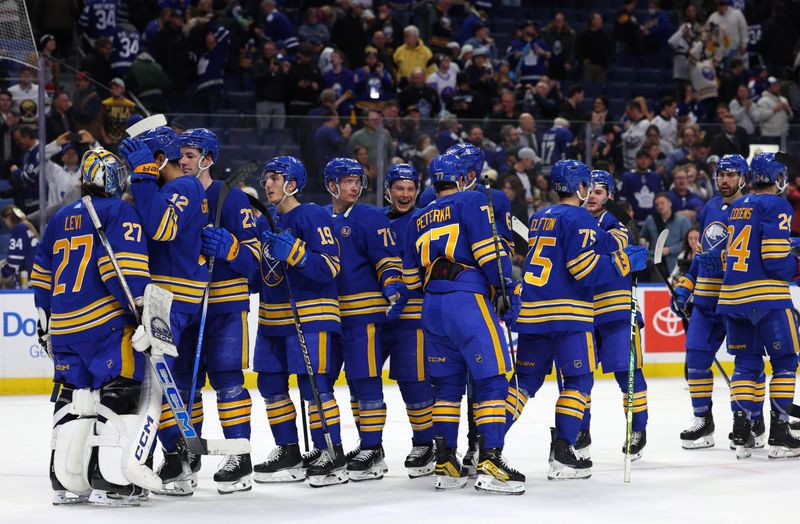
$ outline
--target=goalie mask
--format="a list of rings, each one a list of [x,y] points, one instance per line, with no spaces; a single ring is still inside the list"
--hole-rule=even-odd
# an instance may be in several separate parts
[[[106,150],[101,148],[87,151],[82,157],[80,171],[82,184],[98,188],[109,197],[121,197],[127,187],[128,177],[128,171],[116,155]]]

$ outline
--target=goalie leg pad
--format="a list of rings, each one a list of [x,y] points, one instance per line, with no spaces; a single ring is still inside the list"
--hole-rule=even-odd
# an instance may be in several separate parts
[[[91,397],[92,393],[88,390],[74,390],[69,387],[64,387],[56,405],[57,410],[54,415],[52,445],[53,452],[52,461],[53,475],[63,488],[81,497],[87,496],[91,491],[88,476],[88,465],[87,446],[90,439],[95,421],[94,413],[87,413],[88,404],[83,402],[84,416],[80,417],[72,413],[79,410],[72,406],[75,394],[81,391],[80,398]]]

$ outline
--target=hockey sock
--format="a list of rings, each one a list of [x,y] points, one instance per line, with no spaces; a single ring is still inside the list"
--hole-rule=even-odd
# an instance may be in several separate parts
[[[338,405],[333,395],[330,378],[323,374],[319,374],[315,377],[325,418],[333,445],[341,444],[340,423],[340,413]],[[315,448],[326,449],[327,445],[318,408],[315,402],[310,380],[307,375],[298,375],[298,384],[302,396],[309,404],[309,421],[312,440]]]
[[[431,382],[435,402],[433,410],[433,430],[436,437],[444,437],[447,448],[457,448],[457,441],[461,402],[466,382],[466,374],[441,377],[432,377]]]
[[[350,405],[352,414],[357,431],[361,432],[360,423],[360,413],[358,397],[358,385],[355,381],[351,380],[347,380],[348,388],[350,391]]]
[[[794,398],[797,364],[797,357],[794,353],[776,359],[772,359],[773,375],[770,381],[769,390],[771,410],[779,412],[784,420],[792,404]]]
[[[634,374],[633,420],[632,421],[632,431],[637,432],[644,431],[646,427],[648,418],[647,391],[647,385],[643,373],[641,369],[635,369]],[[627,416],[628,402],[628,371],[616,372],[614,374],[618,384],[623,393],[623,411]]]
[[[250,439],[251,429],[251,415],[252,401],[248,390],[243,388],[244,378],[241,370],[209,373],[209,377],[212,387],[216,390],[218,415],[225,439],[238,438]]]
[[[386,419],[386,407],[383,397],[381,377],[371,377],[351,380],[355,384],[358,396],[359,412],[359,432],[362,448],[373,448],[380,445],[382,441],[382,434]]]
[[[505,402],[506,416],[506,432],[518,419],[521,415],[524,408],[528,400],[528,394],[521,384],[518,390],[515,386],[515,382],[513,378],[509,382],[508,390]]]
[[[296,410],[288,392],[288,375],[281,373],[267,373],[259,372],[257,380],[258,389],[265,402],[268,420],[276,445],[280,446],[299,442],[296,421]]]
[[[555,421],[558,439],[567,441],[570,445],[574,445],[580,428],[586,403],[586,398],[590,395],[593,384],[593,376],[589,374],[575,376],[564,376],[564,388],[561,392],[556,404],[556,410]]]
[[[483,445],[484,449],[503,448],[504,442],[506,419],[506,409],[505,402],[509,387],[505,374],[492,377],[474,380],[473,391],[476,403],[475,409],[476,429],[477,433],[483,436]]]
[[[710,408],[712,400],[713,382],[713,374],[710,368],[714,357],[714,353],[706,351],[700,351],[687,348],[686,360],[688,371],[688,384],[693,410],[694,416],[701,417],[705,415]]]
[[[762,356],[748,353],[740,353],[735,356],[735,361],[734,372],[731,378],[730,395],[732,411],[744,410],[750,418],[751,413],[758,411],[760,407],[756,401],[756,385],[759,377],[763,374],[764,368],[764,364]]]
[[[177,451],[177,443],[181,433],[171,409],[168,403],[162,398],[162,410],[159,424],[158,437],[167,452],[173,452]],[[191,409],[191,422],[198,435],[202,435],[203,409],[203,404],[201,391],[196,391],[194,404]],[[180,393],[184,403],[188,403],[189,392],[181,390]]]
[[[433,392],[429,380],[417,381],[399,381],[398,384],[402,397],[406,405],[406,410],[412,430],[412,443],[415,445],[421,445],[430,443],[433,439],[433,424],[432,420],[433,404]]]
[[[762,419],[764,415],[763,408],[766,392],[766,376],[763,372],[756,381],[755,390],[756,411],[751,414],[751,419],[757,420]]]
[[[586,395],[586,402],[583,415],[582,422],[580,427],[580,431],[590,431],[591,413],[591,395]]]

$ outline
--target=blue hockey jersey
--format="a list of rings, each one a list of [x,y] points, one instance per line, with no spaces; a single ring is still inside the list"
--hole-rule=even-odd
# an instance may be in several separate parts
[[[793,308],[788,282],[797,272],[797,258],[791,254],[789,239],[793,215],[792,207],[783,197],[767,194],[753,194],[738,198],[730,208],[727,245],[725,253],[725,270],[717,308],[718,314],[747,314],[760,310]]]
[[[2,269],[2,277],[7,278],[13,276],[18,287],[20,283],[19,278],[21,271],[26,271],[30,276],[32,269],[34,259],[39,241],[34,230],[32,230],[26,223],[22,222],[15,226],[11,231],[6,259],[7,263]]]
[[[285,214],[275,216],[276,227],[289,233],[305,242],[306,262],[302,268],[288,267],[288,273],[294,297],[304,332],[340,332],[341,321],[336,278],[340,274],[339,247],[333,232],[330,214],[321,207],[314,204],[301,204]],[[286,281],[286,265],[271,256],[265,246],[262,250],[258,280],[260,301],[259,308],[259,333],[264,336],[286,336],[296,334]],[[264,216],[258,218],[258,237],[262,232],[271,230],[268,221]]]
[[[542,166],[552,166],[555,162],[566,158],[567,149],[569,145],[573,140],[573,134],[569,129],[563,128],[557,128],[555,127],[543,132],[540,147],[542,162]]]
[[[256,222],[247,197],[239,188],[233,188],[228,194],[224,202],[219,226],[231,232],[241,245],[236,257],[231,261],[215,259],[209,294],[208,313],[213,314],[240,311],[249,311],[249,295],[248,278],[256,268],[260,257],[260,245],[257,234]],[[219,181],[212,181],[211,185],[206,189],[209,223],[213,223],[216,216],[219,195],[223,182]]]
[[[732,205],[725,204],[721,196],[716,196],[705,205],[700,214],[699,221],[701,233],[699,253],[709,253],[719,257],[726,247],[728,238],[728,221]],[[689,280],[682,280],[680,284],[694,290],[692,300],[694,304],[712,308],[716,308],[724,274],[712,274],[706,271],[695,256],[685,276]]]
[[[629,274],[625,276],[613,279],[606,283],[597,285],[594,290],[594,324],[599,325],[614,321],[630,319],[631,311],[631,300],[632,278]],[[605,240],[601,237],[598,241],[594,251],[601,253],[610,253],[618,250],[622,250],[632,242],[632,238],[628,228],[623,225],[611,214],[605,211],[597,217],[598,228],[610,234],[604,239],[613,241],[611,245],[602,245]]]
[[[438,198],[425,208],[416,210],[409,220],[404,251],[403,270],[404,281],[410,290],[422,289],[427,293],[446,293],[456,291],[467,291],[489,295],[491,286],[500,287],[500,277],[497,264],[497,252],[499,251],[504,276],[511,276],[510,258],[506,247],[496,244],[487,216],[488,202],[484,194],[476,191],[467,191]],[[453,280],[431,279],[433,264],[441,258],[462,268]]]
[[[117,6],[115,0],[86,0],[77,22],[79,28],[92,45],[96,39],[100,37],[113,37],[114,31],[117,25],[116,16]]]
[[[143,229],[147,236],[153,283],[174,293],[173,312],[195,313],[199,310],[209,278],[205,257],[201,255],[200,231],[208,224],[208,204],[203,186],[199,180],[192,176],[182,176],[164,184],[160,189],[155,180],[145,179],[132,184],[132,191]]]
[[[543,333],[557,331],[589,331],[593,330],[594,310],[594,287],[611,282],[630,273],[630,264],[627,257],[621,250],[605,255],[607,247],[616,242],[603,230],[599,228],[596,221],[586,209],[564,204],[557,204],[538,212],[531,218],[529,228],[529,250],[526,261],[522,292],[522,310],[512,330],[523,333]],[[614,266],[620,269],[619,274]]]
[[[31,280],[34,291],[36,306],[51,312],[50,329],[53,344],[62,345],[104,337],[113,330],[135,323],[126,298],[109,257],[98,236],[83,202],[78,200],[57,211],[48,224],[36,254]],[[143,296],[145,287],[150,281],[147,241],[135,209],[128,203],[116,198],[92,198],[93,204],[134,298]]]
[[[125,24],[117,27],[114,32],[113,37],[113,46],[111,58],[111,66],[114,77],[124,78],[139,52],[140,46],[140,35],[136,28],[129,24]]]
[[[230,47],[230,32],[225,28],[220,26],[215,29],[213,33],[217,40],[217,44],[215,48],[211,50],[206,50],[196,59],[197,65],[197,81],[196,92],[214,86],[222,86],[223,81],[225,63],[228,57],[228,51]]]
[[[388,282],[402,280],[402,263],[388,220],[381,209],[362,204],[356,204],[344,213],[333,214],[331,205],[324,207],[332,214],[333,234],[339,240],[341,271],[338,278],[339,300],[343,325],[348,326],[385,322],[387,318],[385,313],[390,303],[383,295],[382,289]]]
[[[393,238],[399,250],[399,255],[403,260],[405,251],[408,247],[407,242],[408,225],[414,213],[414,209],[404,214],[398,216],[392,213],[388,206],[384,211],[389,221]],[[421,328],[421,317],[423,294],[421,289],[408,290],[408,302],[400,315],[398,320],[405,326],[412,328]]]

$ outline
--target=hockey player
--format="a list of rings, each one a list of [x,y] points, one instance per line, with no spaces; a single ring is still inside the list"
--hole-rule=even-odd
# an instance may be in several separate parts
[[[502,456],[504,441],[505,411],[504,402],[508,389],[507,372],[511,370],[506,341],[490,300],[492,289],[500,289],[502,279],[512,298],[511,306],[500,314],[504,321],[513,322],[520,309],[516,283],[510,278],[511,268],[509,253],[493,235],[487,214],[483,211],[488,205],[487,197],[477,192],[465,191],[469,181],[455,155],[446,154],[434,158],[430,172],[437,198],[428,207],[415,211],[409,222],[404,251],[404,278],[411,290],[423,289],[425,293],[422,316],[425,346],[435,401],[433,416],[437,460],[435,471],[436,489],[456,489],[466,486],[468,470],[460,464],[456,454],[460,406],[469,374],[473,382],[476,425],[480,443],[476,489],[500,493],[523,494],[525,477],[507,465]],[[402,307],[395,304],[390,311],[390,317],[398,316]],[[502,265],[498,269],[498,254]]]
[[[390,300],[403,304],[406,300],[406,288],[402,281],[402,261],[387,218],[379,209],[356,203],[368,181],[363,169],[357,161],[345,158],[334,158],[323,168],[326,188],[332,197],[332,206],[326,207],[332,214],[333,232],[339,244],[342,270],[338,278],[339,300],[342,318],[342,333],[336,344],[334,359],[337,369],[344,363],[346,377],[351,395],[351,405],[359,432],[360,444],[356,451],[348,455],[347,472],[350,479],[356,481],[380,479],[387,470],[382,451],[382,434],[386,416],[382,387],[382,330]]]
[[[245,388],[243,370],[249,367],[249,348],[247,318],[249,307],[248,277],[256,268],[261,253],[256,232],[256,223],[246,195],[239,188],[232,188],[224,200],[219,227],[210,225],[201,231],[201,251],[206,257],[215,256],[215,263],[211,279],[201,355],[201,370],[196,387],[195,402],[203,403],[201,391],[207,373],[212,387],[216,392],[218,414],[225,438],[250,438],[251,397]],[[181,157],[179,163],[184,176],[198,177],[206,192],[209,221],[215,220],[222,182],[212,180],[209,169],[219,156],[219,143],[215,134],[206,128],[185,130],[179,137]],[[252,463],[249,454],[227,456],[214,477],[220,494],[251,490]],[[200,323],[193,323],[186,331],[185,343],[179,349],[179,353],[187,353],[188,359],[181,359],[181,364],[189,364],[188,369],[179,370],[192,376]]]
[[[262,181],[269,203],[277,208],[275,223],[281,231],[273,232],[264,216],[257,221],[263,248],[258,279],[260,290],[259,322],[253,367],[258,373],[258,387],[267,407],[267,415],[277,446],[264,462],[255,466],[255,481],[266,483],[302,481],[308,476],[311,487],[320,487],[348,482],[345,457],[341,444],[339,408],[333,394],[332,384],[335,380],[331,351],[333,335],[339,333],[341,324],[336,279],[340,272],[339,249],[333,232],[329,213],[315,204],[299,204],[296,195],[305,187],[307,176],[304,166],[295,157],[279,156],[266,163]],[[295,408],[289,396],[289,374],[296,374],[302,398],[310,403],[311,433],[315,448],[319,453],[306,472],[299,447]],[[324,414],[335,450],[335,458],[327,450],[322,426],[294,320],[290,301],[295,301]]]
[[[595,287],[593,304],[597,362],[602,364],[603,373],[613,373],[623,395],[623,408],[627,414],[628,373],[630,354],[631,276],[627,275]],[[597,250],[603,252],[625,249],[631,242],[632,238],[627,228],[603,208],[605,201],[615,197],[616,190],[614,179],[607,171],[596,170],[591,172],[591,191],[586,202],[586,208],[596,220],[599,228],[609,233],[607,240],[613,240],[612,246],[597,246]],[[635,329],[636,350],[635,355],[633,417],[630,453],[633,460],[639,459],[646,444],[646,426],[648,417],[647,398],[647,385],[642,370],[641,338],[640,331],[642,320],[638,313],[638,324]],[[591,399],[588,395],[581,425],[574,448],[585,458],[589,458],[591,439],[589,430],[591,417],[590,411]]]
[[[682,447],[686,449],[699,449],[714,446],[714,425],[712,407],[713,376],[711,368],[715,355],[725,338],[725,326],[722,318],[716,313],[717,301],[722,281],[721,252],[725,249],[728,236],[728,220],[732,203],[741,197],[748,173],[747,161],[739,155],[725,155],[719,161],[715,175],[716,184],[720,195],[713,198],[704,206],[699,218],[701,234],[700,253],[693,260],[688,271],[675,285],[676,296],[671,305],[675,313],[685,310],[690,300],[693,304],[686,341],[686,356],[689,390],[694,413],[694,418],[691,427],[681,432]],[[754,448],[764,448],[765,427],[762,410],[765,386],[765,376],[762,372],[755,386],[755,400],[758,407],[751,412]]]
[[[421,323],[422,297],[421,289],[408,292],[408,303],[398,319],[383,326],[382,343],[385,357],[390,357],[390,377],[398,382],[412,429],[412,449],[405,461],[410,479],[432,474],[435,466],[435,456],[433,444],[433,424],[432,420],[433,394],[427,372],[424,351],[424,337]],[[407,245],[405,237],[419,190],[419,174],[410,164],[393,164],[384,177],[385,195],[390,204],[385,210],[391,229],[393,238],[402,254]]]
[[[529,397],[535,395],[555,362],[558,371],[563,377],[563,386],[556,404],[555,429],[548,476],[551,480],[590,477],[592,461],[575,453],[574,447],[586,404],[593,385],[593,376],[596,366],[596,353],[593,329],[593,298],[595,286],[613,281],[645,267],[647,250],[641,246],[628,246],[608,254],[596,251],[610,243],[589,212],[580,206],[588,199],[590,184],[590,170],[578,160],[557,161],[551,172],[551,182],[560,199],[559,203],[538,212],[531,218],[520,315],[512,329],[519,333],[516,372],[520,388],[508,396],[509,426],[514,422]]]
[[[152,281],[157,285],[173,293],[174,297],[170,317],[171,328],[176,347],[192,346],[189,336],[183,335],[187,327],[196,322],[199,316],[203,294],[210,278],[202,252],[201,231],[208,222],[208,204],[203,186],[197,178],[184,176],[179,164],[180,152],[177,134],[169,127],[159,127],[123,141],[119,149],[131,169],[131,189],[148,243]],[[199,456],[189,456],[192,469],[191,477],[184,472],[182,456],[178,453],[177,443],[180,433],[168,404],[164,401],[158,435],[164,448],[164,461],[159,469],[159,474],[164,482],[163,494],[176,495],[191,495],[200,465]],[[173,364],[175,381],[187,403],[192,373],[191,368],[194,358],[194,351],[179,351],[179,357]],[[191,413],[192,423],[199,433],[202,423],[202,404],[198,399],[194,406],[186,406]]]
[[[9,204],[0,210],[0,218],[7,229],[11,231],[6,259],[0,266],[0,271],[3,278],[13,278],[16,288],[27,288],[29,284],[29,278],[31,273],[33,261],[39,241],[39,236],[35,228],[20,209],[13,204]]]
[[[798,273],[798,258],[791,254],[790,236],[793,213],[791,205],[780,195],[788,184],[787,167],[775,159],[775,153],[758,153],[751,162],[748,179],[752,186],[752,193],[735,201],[730,209],[727,246],[724,255],[724,274],[716,312],[723,316],[726,328],[728,352],[734,355],[735,365],[731,383],[731,406],[734,416],[732,437],[738,458],[747,458],[754,443],[752,414],[758,411],[756,384],[764,369],[763,354],[768,354],[772,367],[772,375],[769,388],[771,411],[769,458],[800,457],[800,441],[790,433],[788,409],[793,400],[800,347],[788,282]]]
[[[114,268],[99,239],[84,203],[80,200],[59,210],[50,221],[37,251],[31,277],[36,305],[40,312],[39,335],[41,344],[54,360],[55,382],[62,384],[55,406],[50,475],[55,504],[82,502],[101,505],[137,505],[144,492],[132,483],[125,464],[131,451],[126,445],[134,435],[140,412],[148,410],[142,399],[142,381],[147,364],[141,352],[148,348],[147,335],[137,326]],[[87,151],[81,162],[82,193],[90,196],[132,294],[140,305],[149,280],[147,245],[137,213],[131,205],[121,200],[125,181],[125,169],[119,159],[105,149]],[[103,442],[90,444],[94,434]]]

